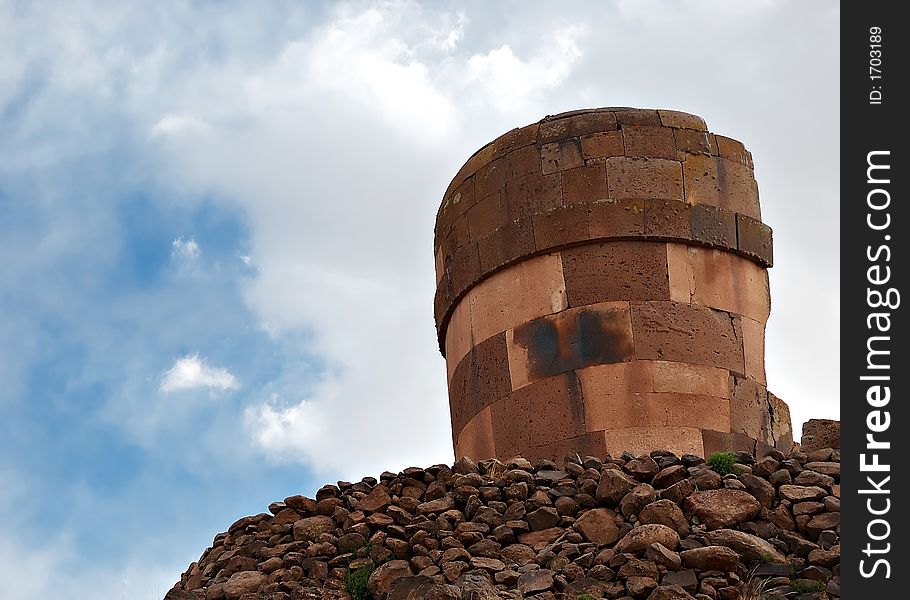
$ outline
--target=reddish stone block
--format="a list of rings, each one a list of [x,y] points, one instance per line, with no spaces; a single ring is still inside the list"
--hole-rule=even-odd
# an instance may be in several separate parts
[[[469,178],[473,176],[479,168],[486,165],[493,159],[492,154],[493,153],[492,142],[475,152],[465,163],[453,179],[446,191],[443,199],[446,199]]]
[[[485,273],[523,257],[533,254],[535,250],[534,234],[532,221],[530,217],[525,217],[511,222],[499,228],[489,235],[479,240],[478,246],[481,270]]]
[[[492,416],[495,444],[498,449],[531,449],[553,441],[571,438],[585,434],[584,417],[584,402],[579,384],[574,374],[570,372],[538,381],[514,391],[492,406]]]
[[[742,143],[737,140],[716,134],[716,139],[718,147],[718,151],[720,156],[745,166],[751,170],[754,167],[751,153],[746,149]]]
[[[445,237],[457,219],[465,213],[475,202],[475,182],[473,176],[465,181],[452,192],[443,202],[437,222],[437,227],[444,237]]]
[[[760,220],[760,214],[757,185],[750,169],[740,164],[721,158],[702,155],[687,155],[686,160],[682,163],[685,182],[686,201],[691,204],[707,204],[737,213],[742,213]]]
[[[745,370],[746,377],[766,386],[766,379],[764,359],[765,353],[765,322],[743,317],[742,324]]]
[[[771,228],[758,220],[738,213],[736,219],[738,246],[740,251],[758,259],[763,266],[770,267],[773,263],[773,244]]]
[[[596,164],[588,166],[583,166],[563,171],[562,175],[563,205],[590,202],[602,199],[606,199],[608,195],[606,175],[604,165]]]
[[[737,244],[736,214],[713,206],[701,204],[691,205],[690,217],[691,239],[710,246],[718,246],[724,248],[735,248]]]
[[[707,131],[707,127],[705,121],[699,116],[679,111],[671,110],[662,110],[658,110],[661,123],[664,127],[683,128],[693,130]]]
[[[470,290],[473,335],[476,342],[512,328],[521,323],[560,311],[566,308],[565,282],[563,276],[560,254],[547,254],[528,259],[492,274]]]
[[[453,289],[458,293],[466,288],[481,277],[481,271],[480,260],[477,243],[470,243],[459,247],[453,252],[450,264],[450,275]]]
[[[581,143],[583,156],[586,161],[596,160],[601,160],[609,157],[622,156],[625,154],[623,142],[623,135],[622,131],[610,131],[595,133],[581,138]]]
[[[492,158],[498,158],[506,155],[520,148],[536,145],[539,126],[538,122],[524,127],[514,129],[504,134],[492,142]]]
[[[495,194],[504,188],[509,171],[509,162],[507,157],[503,157],[495,160],[478,170],[475,176],[475,194],[477,198],[484,198],[490,195]]]
[[[690,129],[674,129],[674,136],[676,147],[679,152],[695,154],[717,155],[717,149],[716,140],[714,135],[705,131],[698,131]],[[685,157],[680,157],[684,160]]]
[[[737,451],[749,452],[758,455],[756,440],[743,435],[735,433],[728,433],[709,430],[702,430],[702,437],[704,452],[701,456],[710,457],[714,452]]]
[[[529,460],[532,464],[541,459],[552,460],[561,463],[569,454],[577,454],[582,457],[588,456],[605,457],[607,453],[604,431],[595,431],[563,440],[557,440],[543,444],[522,452],[522,456]]]
[[[504,204],[501,200],[499,192],[478,201],[466,214],[470,238],[473,242],[488,235],[506,223],[506,212]]]
[[[670,393],[713,396],[720,398],[729,398],[731,394],[731,383],[729,371],[725,369],[711,366],[676,362],[643,360],[639,360],[634,363],[648,374],[642,380],[651,382],[649,390],[658,393]]]
[[[677,149],[672,129],[665,127],[635,126],[629,126],[622,129],[624,143],[625,155],[629,157],[662,158],[673,160],[677,160]]]
[[[591,238],[631,237],[644,235],[644,202],[640,200],[606,200],[592,203],[589,206],[590,215],[589,220],[589,227]]]
[[[624,300],[669,300],[669,280],[667,270],[665,245],[660,243],[633,241],[595,243],[564,249],[562,253],[563,267],[569,305],[575,307],[607,301]]]
[[[722,367],[738,373],[744,373],[744,363],[741,332],[737,317],[724,312],[694,305],[675,302],[648,301],[632,304],[633,332],[636,358],[694,363]]]
[[[683,194],[681,162],[662,159],[638,159],[622,157],[614,157],[606,160],[608,188],[610,197],[616,199],[632,199],[641,198],[682,200]]]
[[[667,257],[671,296],[674,300],[693,303],[745,316],[763,323],[767,320],[770,310],[770,298],[766,271],[751,261],[726,251],[694,246],[688,246],[683,253],[678,247],[668,248]]]
[[[492,423],[492,414],[491,409],[487,407],[474,416],[456,436],[455,449],[455,458],[468,457],[476,461],[496,457]]]
[[[623,302],[610,302],[567,310],[518,325],[507,332],[507,342],[512,388],[516,389],[534,381],[590,365],[616,363],[630,360],[633,349],[628,304]]]
[[[473,344],[471,325],[470,302],[467,298],[463,298],[456,305],[450,316],[445,333],[445,353],[447,368],[447,375],[449,382],[457,366],[471,349]]]
[[[453,432],[460,432],[471,418],[498,400],[507,396],[511,391],[507,352],[505,344],[505,334],[502,333],[476,344],[455,368],[449,388]]]
[[[445,265],[443,257],[442,249],[437,245],[434,253],[435,263],[436,283],[438,287],[445,271]]]
[[[588,240],[590,236],[588,224],[589,213],[586,204],[574,204],[567,206],[559,207],[544,213],[534,215],[533,220],[535,248],[539,251],[546,250],[577,242]]]
[[[654,200],[646,199],[643,203],[645,213],[644,224],[644,236],[662,239],[691,239],[690,213],[691,207],[683,202],[675,200]]]
[[[542,169],[542,174],[548,174],[585,165],[581,150],[581,143],[577,140],[566,140],[564,141],[545,144],[540,147],[540,153]]]
[[[657,110],[628,108],[622,108],[615,111],[617,122],[620,126],[636,125],[647,126],[661,126],[661,121]]]
[[[625,391],[617,394],[591,396],[590,387],[585,385],[591,377],[578,373],[585,399],[585,422],[589,431],[622,429],[636,427],[661,428],[703,428],[729,432],[731,420],[729,399],[699,394],[640,392]]]
[[[760,439],[768,410],[767,390],[764,385],[746,378],[735,377],[731,402],[731,432],[743,435],[753,439]]]
[[[704,456],[704,448],[700,429],[688,427],[631,427],[623,429],[613,429],[604,431],[605,440],[608,453],[618,455],[625,451],[629,451],[636,455],[645,454],[655,449],[666,449],[678,455],[691,454]]]
[[[545,175],[538,173],[533,173],[508,181],[504,193],[508,217],[510,221],[540,213],[562,206],[562,172]]]
[[[506,184],[510,181],[531,173],[539,173],[541,170],[540,153],[536,145],[531,145],[512,151],[507,155],[508,163],[508,180]]]
[[[593,133],[614,130],[618,127],[615,114],[610,111],[589,111],[564,116],[557,118],[550,118],[540,124],[538,144],[542,144],[574,138]]]

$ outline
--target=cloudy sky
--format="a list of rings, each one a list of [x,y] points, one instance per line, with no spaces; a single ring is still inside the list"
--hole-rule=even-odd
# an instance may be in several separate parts
[[[797,430],[806,418],[838,416],[838,8],[830,1],[682,1],[548,2],[232,2],[228,1],[54,2],[0,0],[0,573],[5,598],[28,600],[66,594],[78,599],[160,599],[184,568],[232,521],[294,493],[311,493],[323,483],[452,459],[444,365],[434,342],[432,230],[436,209],[449,180],[473,151],[502,132],[560,111],[591,106],[671,107],[705,116],[711,130],[743,140],[754,155],[765,221],[775,229],[776,265],[771,274],[773,305],[767,347],[769,388],[790,404]]]

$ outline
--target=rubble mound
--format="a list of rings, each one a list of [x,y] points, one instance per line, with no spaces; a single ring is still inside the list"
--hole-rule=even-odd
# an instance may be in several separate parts
[[[362,600],[494,600],[502,598],[589,600],[593,598],[665,600],[822,599],[839,597],[840,452],[829,448],[803,452],[796,446],[787,455],[775,449],[758,459],[746,452],[717,453],[708,459],[658,450],[642,456],[599,457],[569,455],[561,465],[549,460],[474,461],[464,457],[453,465],[436,465],[321,487],[313,498],[297,495],[269,505],[267,513],[241,518],[215,539],[167,595],[165,600],[296,600],[322,598]]]

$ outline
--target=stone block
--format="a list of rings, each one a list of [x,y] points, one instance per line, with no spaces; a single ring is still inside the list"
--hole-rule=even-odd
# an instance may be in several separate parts
[[[499,191],[482,199],[469,209],[466,214],[469,234],[472,241],[476,241],[488,235],[506,223],[506,210]]]
[[[677,159],[677,150],[673,130],[666,127],[640,126],[631,126],[622,128],[625,156],[629,157]]]
[[[690,204],[705,204],[718,207],[736,213],[741,213],[760,220],[760,213],[758,197],[758,188],[751,170],[746,166],[723,158],[703,155],[687,155],[682,165],[685,182],[686,201]]]
[[[700,430],[692,427],[629,427],[631,428],[605,430],[604,434],[607,451],[618,455],[625,451],[629,451],[635,454],[645,454],[654,449],[666,449],[678,455],[693,454],[700,456],[704,456],[704,447]]]
[[[615,113],[618,125],[623,126],[637,125],[640,126],[659,126],[662,124],[657,110],[648,109],[624,108],[622,109],[617,109]]]
[[[608,189],[610,198],[617,199],[660,199],[679,200],[683,199],[683,181],[681,163],[675,160],[619,157],[606,159]]]
[[[624,241],[592,243],[562,250],[563,269],[569,305],[574,307],[612,300],[669,300],[669,284],[665,245],[659,242]]]
[[[611,131],[617,128],[616,114],[609,111],[591,111],[564,116],[560,118],[551,118],[544,121],[540,124],[539,138],[538,143],[542,144],[574,138],[597,132]]]
[[[608,200],[593,202],[587,206],[590,213],[589,224],[590,235],[592,239],[601,238],[641,236],[644,232],[644,205],[642,200]]]
[[[622,131],[608,131],[595,133],[581,138],[581,143],[583,158],[587,161],[603,162],[606,158],[625,155]]]
[[[705,121],[699,116],[679,111],[671,110],[666,110],[660,109],[658,112],[662,126],[676,128],[682,128],[707,132],[707,127]]]
[[[540,251],[557,248],[564,245],[585,241],[590,238],[589,227],[589,214],[587,206],[583,204],[573,204],[553,209],[543,213],[539,213],[533,216],[534,238],[536,250]]]
[[[562,201],[564,205],[592,202],[597,200],[606,199],[608,195],[605,166],[601,164],[588,165],[562,171]]]
[[[566,140],[561,142],[556,142],[544,144],[540,147],[540,153],[542,169],[542,174],[547,174],[583,166],[584,162],[581,150],[581,143],[577,140]]]
[[[507,181],[504,193],[507,215],[509,221],[547,211],[562,205],[562,174],[558,172],[551,174],[533,173]]]
[[[498,400],[507,396],[511,390],[507,352],[505,344],[505,334],[502,333],[475,345],[455,368],[449,388],[449,395],[452,418],[452,432],[460,432],[469,420],[485,408],[492,405]]]
[[[490,407],[486,407],[470,420],[456,437],[455,446],[455,453],[456,459],[466,456],[476,461],[496,457],[492,421],[492,411]]]
[[[523,257],[533,254],[535,250],[533,227],[531,217],[526,217],[509,222],[489,235],[481,239],[477,242],[481,271],[485,273]]]

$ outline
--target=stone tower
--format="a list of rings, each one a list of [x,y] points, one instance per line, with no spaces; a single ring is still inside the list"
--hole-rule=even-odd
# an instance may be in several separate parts
[[[788,406],[767,391],[764,366],[764,333],[771,306],[766,268],[772,266],[772,230],[762,222],[751,154],[736,140],[709,132],[702,118],[678,111],[606,108],[567,112],[503,134],[471,156],[449,185],[437,216],[435,234],[437,284],[435,314],[440,347],[446,359],[455,457],[490,458],[560,458],[570,451],[588,455],[660,449],[705,455],[717,450],[738,449],[760,453],[769,446],[788,446],[792,440]]]

